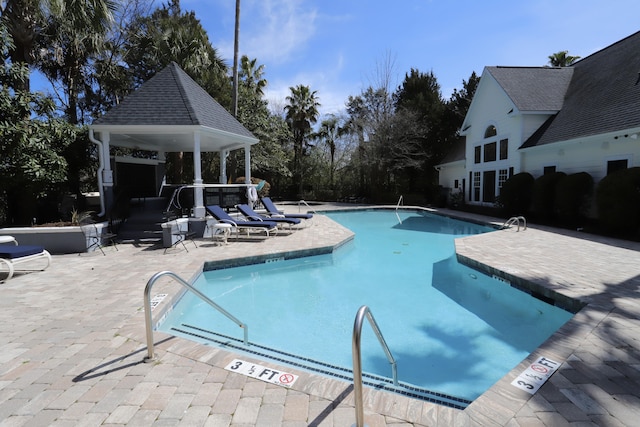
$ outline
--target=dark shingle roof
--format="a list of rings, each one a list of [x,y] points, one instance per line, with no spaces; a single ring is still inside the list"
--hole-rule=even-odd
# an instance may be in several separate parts
[[[571,80],[573,69],[569,68],[534,67],[506,67],[498,66],[485,68],[495,79],[515,105],[520,112],[542,111],[558,111],[562,108],[565,94]]]
[[[579,61],[572,66],[574,72],[562,109],[546,123],[523,144],[522,148],[536,146],[593,135],[640,127],[640,42],[640,31]]]
[[[202,126],[220,130],[238,135],[255,138],[251,133],[176,64],[172,63],[149,80],[102,116],[93,122],[94,125],[124,126],[129,125],[161,125],[184,126]]]

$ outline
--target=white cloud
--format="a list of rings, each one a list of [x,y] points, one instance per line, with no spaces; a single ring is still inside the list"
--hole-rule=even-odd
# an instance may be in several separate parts
[[[302,0],[266,0],[252,1],[242,10],[246,11],[246,18],[241,18],[241,51],[251,57],[260,58],[261,62],[281,63],[290,59],[296,52],[305,47],[307,43],[314,35],[316,30],[317,10],[307,5]]]

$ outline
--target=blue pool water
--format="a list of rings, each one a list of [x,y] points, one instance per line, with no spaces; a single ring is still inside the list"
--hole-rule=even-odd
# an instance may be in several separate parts
[[[491,231],[491,228],[418,211],[371,210],[328,213],[331,218],[355,232],[355,240],[332,254],[205,272],[194,282],[197,288],[249,326],[250,351],[259,356],[273,357],[278,361],[347,379],[351,378],[352,359],[351,342],[355,315],[363,304],[370,308],[397,363],[399,381],[410,389],[425,389],[471,401],[508,372],[570,318],[572,314],[534,298],[504,283],[457,263],[454,252],[454,238]],[[242,329],[187,292],[158,329],[208,342],[212,341],[232,349],[242,349]],[[383,384],[391,375],[391,368],[369,325],[365,321],[362,337],[362,366],[365,373],[371,374],[368,385]]]

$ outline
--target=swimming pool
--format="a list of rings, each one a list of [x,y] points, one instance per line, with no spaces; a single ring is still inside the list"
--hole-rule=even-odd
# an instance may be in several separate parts
[[[570,318],[572,314],[536,299],[501,282],[462,265],[456,261],[453,240],[457,237],[491,231],[491,228],[418,211],[375,210],[327,213],[331,218],[355,232],[355,240],[331,254],[205,272],[193,283],[199,290],[249,325],[250,354],[347,380],[351,379],[351,338],[354,316],[361,305],[369,306],[397,362],[401,392],[463,407],[503,376]],[[242,330],[188,292],[176,305],[159,329],[242,352]],[[365,384],[394,390],[389,384],[390,366],[370,328],[365,325],[362,338],[363,371],[368,373]]]

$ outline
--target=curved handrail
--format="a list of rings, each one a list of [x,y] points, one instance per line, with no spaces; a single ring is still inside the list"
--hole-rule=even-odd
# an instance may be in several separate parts
[[[161,271],[152,276],[147,283],[144,290],[144,300],[145,320],[147,347],[148,353],[144,360],[148,362],[155,360],[152,322],[150,293],[153,286],[158,279],[164,276],[170,277],[193,293],[239,326],[244,329],[244,344],[248,347],[248,326],[236,318],[220,306],[214,302],[198,290],[175,273],[168,271]]]
[[[300,208],[303,203],[306,207],[307,205],[308,211],[306,212],[310,212],[316,214],[317,214],[317,212],[311,208],[311,206],[304,200],[299,200],[298,203],[298,212],[302,212]]]
[[[396,210],[398,210],[401,205],[403,206],[403,195],[400,195],[399,199],[396,206]]]
[[[370,309],[364,304],[358,311],[354,323],[353,336],[352,340],[353,362],[354,395],[356,410],[356,426],[360,427],[364,426],[363,403],[361,353],[361,341],[362,325],[366,316],[387,357],[392,367],[393,385],[398,386],[397,373],[397,364],[386,343]]]
[[[523,231],[527,229],[527,224],[526,220],[524,216],[514,216],[505,221],[505,222],[501,227],[500,229],[505,229],[509,227],[514,224],[517,224],[517,232],[521,231],[520,230],[520,223],[522,220],[523,224]]]

